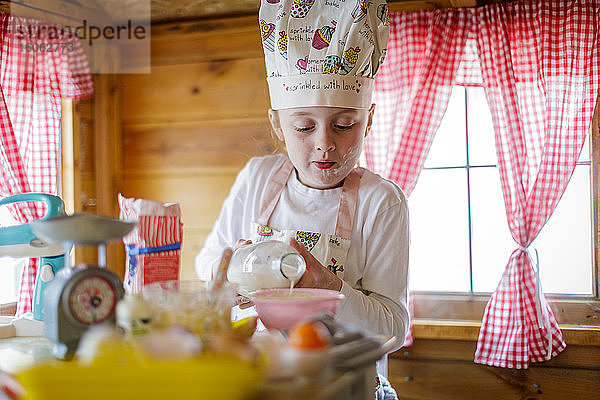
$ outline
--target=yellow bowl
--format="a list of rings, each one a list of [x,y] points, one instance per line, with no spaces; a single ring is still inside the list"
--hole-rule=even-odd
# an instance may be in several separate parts
[[[262,375],[259,367],[236,357],[224,354],[207,354],[185,361],[175,361],[163,362],[153,361],[118,363],[99,362],[88,365],[81,365],[74,362],[55,362],[34,367],[17,373],[16,377],[27,392],[23,398],[29,400],[75,400],[88,399],[109,400],[140,398],[147,400],[182,399],[206,399],[219,398],[236,400],[252,397],[261,383]]]

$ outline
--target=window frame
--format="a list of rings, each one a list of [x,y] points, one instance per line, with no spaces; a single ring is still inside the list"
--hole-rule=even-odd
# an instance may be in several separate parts
[[[592,241],[592,272],[595,279],[591,296],[579,295],[549,295],[545,296],[563,333],[565,340],[571,344],[591,345],[600,346],[600,270],[598,263],[600,256],[599,229],[600,193],[600,97],[599,95],[594,112],[589,133],[590,155],[591,189]],[[415,291],[411,293],[414,308],[413,335],[416,339],[436,339],[477,340],[479,330],[486,305],[490,299],[490,295],[476,293],[472,294]]]

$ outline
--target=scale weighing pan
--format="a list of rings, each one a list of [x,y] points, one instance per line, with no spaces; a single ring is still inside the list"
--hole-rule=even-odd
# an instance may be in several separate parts
[[[70,243],[82,245],[100,245],[111,241],[118,240],[129,233],[137,224],[137,222],[120,220],[91,214],[82,214],[77,214],[54,217],[43,220],[35,221],[31,223],[32,230],[42,239],[52,243]]]

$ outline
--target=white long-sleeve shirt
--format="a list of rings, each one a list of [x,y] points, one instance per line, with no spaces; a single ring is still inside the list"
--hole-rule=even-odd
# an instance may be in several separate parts
[[[338,321],[349,323],[374,334],[394,335],[403,339],[408,325],[407,294],[409,239],[409,222],[407,201],[401,189],[392,182],[366,170],[361,180],[358,195],[358,203],[348,256],[344,268],[344,282],[340,291],[346,296],[337,310]],[[252,158],[238,175],[224,204],[204,247],[196,257],[195,266],[200,279],[210,280],[213,266],[219,259],[224,248],[233,246],[238,239],[249,239],[252,235],[251,222],[256,220],[259,214],[266,189],[272,175],[283,165],[288,156],[282,154]],[[294,170],[269,221],[269,226],[276,230],[291,229],[328,234],[334,234],[341,188],[321,190],[302,185]]]

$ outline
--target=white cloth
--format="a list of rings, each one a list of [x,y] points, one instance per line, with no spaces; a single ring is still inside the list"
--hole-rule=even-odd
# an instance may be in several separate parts
[[[272,109],[313,106],[331,106],[368,109],[372,103],[373,79],[386,54],[389,35],[389,11],[385,0],[336,0],[326,1],[304,0],[262,0],[259,12],[259,24],[265,59],[266,70]]]
[[[358,194],[359,202],[341,291],[345,296],[338,310],[337,318],[374,334],[386,334],[404,338],[408,324],[407,297],[408,256],[409,242],[408,208],[405,196],[396,185],[369,171],[364,172]],[[280,154],[251,159],[239,174],[207,240],[204,247],[196,257],[196,270],[201,280],[211,280],[213,266],[217,263],[224,248],[233,246],[238,239],[250,238],[252,234],[252,223],[259,214],[267,184],[274,172],[283,166],[287,156]],[[294,171],[288,182],[271,217],[269,224],[275,229],[295,229],[316,232],[334,233],[341,188],[321,190],[308,187],[299,182]]]

